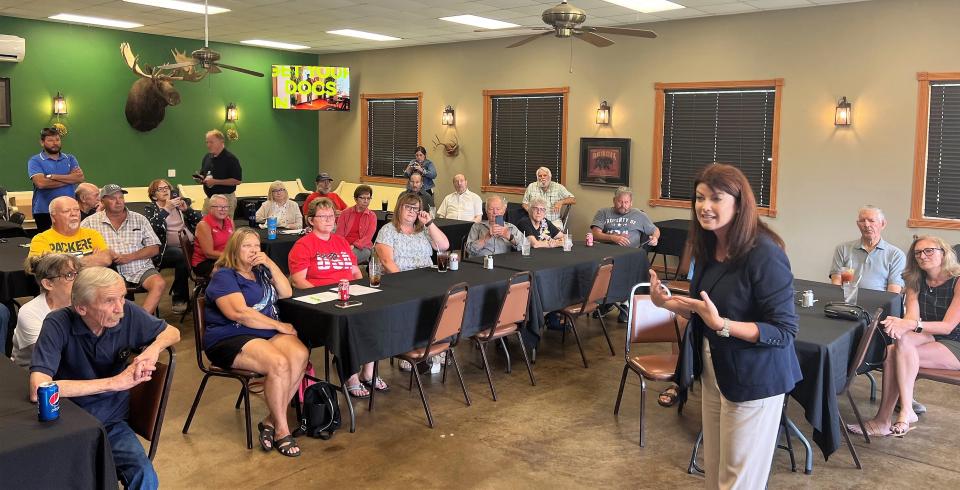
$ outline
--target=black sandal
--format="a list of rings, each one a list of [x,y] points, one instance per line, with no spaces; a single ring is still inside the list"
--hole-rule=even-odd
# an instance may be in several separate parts
[[[265,451],[269,451],[273,449],[275,428],[269,425],[265,425],[262,421],[258,425],[260,447]]]
[[[658,397],[658,404],[663,407],[667,407],[668,408],[674,406],[677,402],[679,398],[679,392],[676,386],[671,386],[664,390]],[[668,399],[664,402],[664,398]]]
[[[289,457],[299,457],[301,453],[296,440],[293,435],[289,435],[274,441],[277,451],[283,455]],[[296,452],[292,452],[296,449]]]

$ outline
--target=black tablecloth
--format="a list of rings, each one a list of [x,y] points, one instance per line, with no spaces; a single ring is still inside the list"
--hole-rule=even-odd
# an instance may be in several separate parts
[[[358,372],[362,364],[404,353],[426,344],[437,317],[442,298],[449,287],[460,282],[467,282],[470,286],[463,326],[463,337],[471,336],[485,326],[494,322],[507,287],[507,280],[515,271],[504,269],[486,270],[475,264],[461,263],[460,270],[441,273],[431,268],[418,269],[382,276],[381,292],[354,297],[363,305],[344,309],[336,308],[333,302],[312,305],[293,299],[280,300],[279,305],[280,319],[293,324],[304,343],[312,347],[322,345],[336,355],[345,376]],[[295,296],[329,290],[333,285],[296,292]],[[367,286],[367,278],[352,282]]]
[[[0,243],[0,302],[8,302],[10,299],[29,296],[35,296],[39,290],[35,280],[23,272],[24,261],[30,249],[19,245],[29,244],[30,240],[25,237],[7,238],[5,243]]]
[[[248,196],[246,197],[238,197],[233,219],[241,223],[247,223],[249,214],[248,210],[248,206],[253,206],[254,213],[264,201],[268,200],[266,196]]]
[[[285,274],[289,274],[288,263],[288,256],[294,244],[303,235],[295,234],[282,234],[283,229],[278,230],[277,237],[273,240],[267,240],[267,229],[257,229],[260,237],[261,249],[268,257],[276,263]]]
[[[651,251],[661,254],[679,257],[681,256],[686,242],[690,224],[690,219],[673,219],[661,221],[654,223],[661,232],[657,245]]]
[[[14,489],[49,488],[117,488],[117,479],[109,443],[104,430],[95,418],[69,400],[61,398],[61,414],[58,420],[51,422],[38,422],[36,405],[27,400],[29,374],[6,359],[0,359],[0,444],[0,487]]]
[[[614,257],[614,268],[607,297],[610,302],[625,301],[632,287],[637,283],[648,280],[648,262],[644,249],[622,247],[598,242],[592,247],[587,247],[581,242],[575,242],[572,252],[564,252],[561,248],[543,249],[532,249],[530,257],[524,257],[518,252],[494,256],[494,267],[517,271],[526,270],[533,272],[536,293],[531,298],[529,316],[530,320],[522,332],[526,344],[535,348],[538,344],[545,314],[582,301],[589,292],[600,261],[606,256]],[[483,257],[471,257],[466,262],[482,263]]]
[[[842,291],[840,286],[797,279],[794,284],[797,290],[812,290],[818,301],[812,308],[797,307],[801,326],[794,343],[804,378],[790,394],[804,409],[806,418],[813,428],[813,439],[827,458],[840,447],[843,428],[839,425],[837,392],[842,389],[846,381],[848,367],[866,323],[828,318],[824,316],[824,305],[831,301],[842,301]],[[885,315],[901,316],[900,296],[892,293],[860,289],[857,303],[872,314],[877,307],[883,307]]]
[[[0,238],[22,237],[26,236],[24,230],[22,226],[8,221],[4,221],[0,220]]]

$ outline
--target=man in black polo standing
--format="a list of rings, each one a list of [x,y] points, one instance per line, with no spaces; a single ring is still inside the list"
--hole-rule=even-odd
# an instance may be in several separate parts
[[[205,193],[207,197],[204,202],[204,209],[207,209],[207,201],[211,195],[220,194],[226,196],[229,207],[228,216],[232,218],[235,212],[237,203],[235,192],[236,188],[242,181],[242,169],[238,158],[225,148],[225,139],[223,133],[218,130],[214,129],[206,133],[205,143],[209,153],[204,156],[200,171],[193,176],[197,182],[203,184]]]

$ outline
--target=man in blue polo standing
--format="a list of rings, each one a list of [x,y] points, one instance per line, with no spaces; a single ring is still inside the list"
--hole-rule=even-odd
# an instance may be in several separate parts
[[[43,151],[29,159],[27,166],[27,173],[33,185],[33,193],[32,212],[35,220],[38,234],[50,228],[52,223],[49,211],[49,206],[52,200],[61,196],[73,197],[75,193],[77,184],[84,182],[84,174],[74,156],[66,153],[61,153],[61,137],[59,131],[53,128],[44,128],[40,134],[40,141]]]

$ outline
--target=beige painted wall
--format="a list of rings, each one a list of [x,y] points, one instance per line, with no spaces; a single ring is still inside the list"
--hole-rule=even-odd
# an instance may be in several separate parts
[[[465,172],[473,189],[480,190],[482,160],[482,90],[570,86],[566,185],[578,198],[571,229],[584,234],[596,208],[610,205],[610,190],[578,186],[579,137],[632,137],[631,183],[635,190],[635,203],[655,220],[690,216],[687,210],[648,207],[652,146],[654,83],[785,78],[781,123],[778,216],[768,222],[784,237],[796,277],[821,280],[826,277],[833,248],[840,241],[857,238],[856,209],[867,202],[884,208],[889,222],[885,237],[905,250],[913,234],[933,231],[905,227],[909,212],[918,71],[960,71],[960,31],[956,27],[960,6],[956,0],[876,0],[868,2],[659,23],[651,25],[661,36],[654,41],[614,37],[618,44],[600,50],[577,40],[573,45],[573,74],[570,70],[570,41],[545,37],[521,48],[503,49],[511,40],[495,40],[320,56],[320,63],[351,67],[356,101],[361,93],[423,91],[423,142],[429,151],[434,134],[444,139],[455,130],[463,148],[459,157],[447,158],[437,149],[429,155],[438,166],[438,195],[452,191],[451,175]],[[360,137],[359,110],[344,114],[320,114],[321,169],[341,179],[359,179]],[[836,130],[831,120],[838,97],[846,96],[854,106],[854,127]],[[596,108],[604,98],[612,105],[612,125],[600,129],[594,122]],[[440,126],[440,114],[447,103],[456,109],[456,130]],[[952,243],[960,242],[960,232],[939,232]]]

